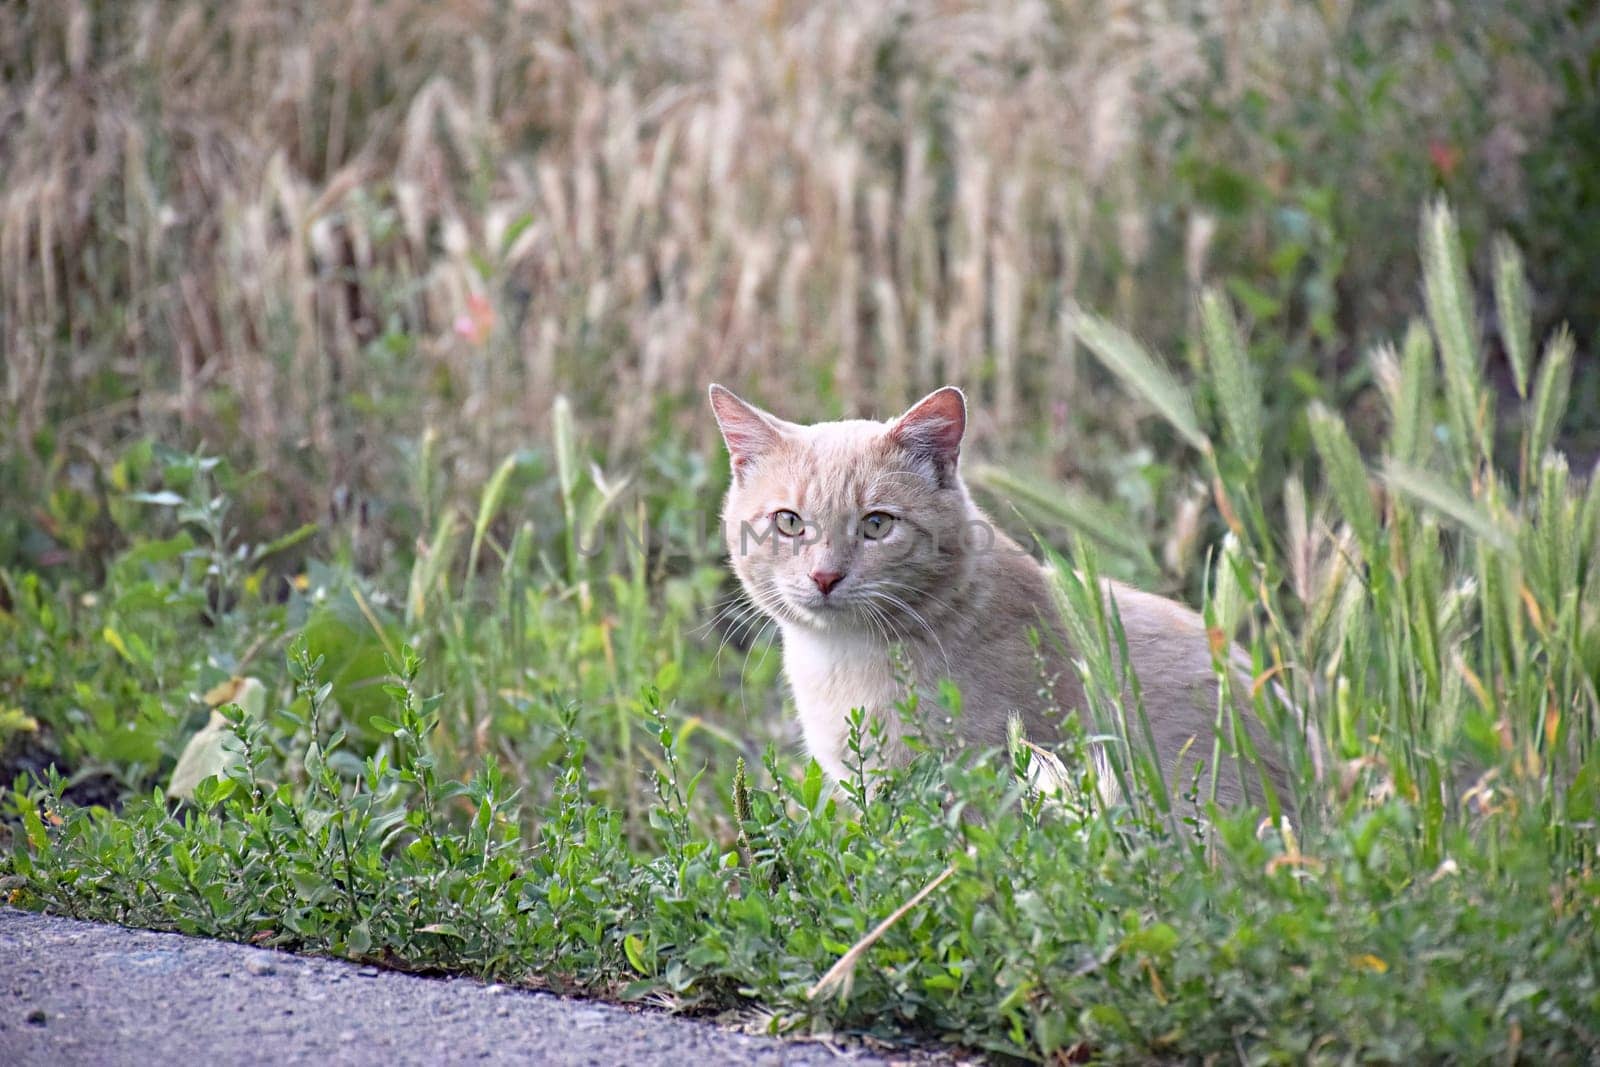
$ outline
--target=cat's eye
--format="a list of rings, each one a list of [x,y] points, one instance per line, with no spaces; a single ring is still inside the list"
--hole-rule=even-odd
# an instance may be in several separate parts
[[[867,514],[862,520],[860,526],[863,537],[867,540],[880,540],[887,536],[895,521],[894,516],[884,512],[878,511]]]
[[[790,510],[779,510],[773,514],[773,519],[777,529],[782,535],[790,537],[799,537],[805,529],[805,522],[799,514]]]

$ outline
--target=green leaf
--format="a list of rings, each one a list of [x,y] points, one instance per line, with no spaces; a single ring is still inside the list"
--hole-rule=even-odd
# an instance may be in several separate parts
[[[682,676],[682,667],[676,659],[669,659],[663,663],[657,671],[653,681],[654,687],[659,691],[670,694],[678,685]]]
[[[1383,478],[1387,485],[1433,512],[1449,519],[1479,538],[1503,550],[1512,546],[1511,536],[1483,507],[1449,487],[1443,479],[1390,460],[1384,465]]]
[[[1075,334],[1128,389],[1145,400],[1163,416],[1186,441],[1202,452],[1209,452],[1212,446],[1201,430],[1188,393],[1169,370],[1155,361],[1139,342],[1126,332],[1093,314],[1080,311],[1073,316],[1072,322]]]
[[[291,871],[291,879],[299,895],[304,899],[311,902],[317,902],[329,889],[328,882],[319,872],[301,868]]]
[[[1127,936],[1120,945],[1120,951],[1160,958],[1170,955],[1182,941],[1177,930],[1172,926],[1163,922],[1143,928]]]
[[[1230,442],[1252,472],[1256,470],[1260,461],[1263,417],[1261,391],[1240,335],[1240,331],[1228,301],[1217,290],[1207,289],[1200,298],[1200,310],[1204,342]]]
[[[1435,388],[1433,376],[1435,357],[1432,340],[1425,326],[1415,320],[1408,329],[1403,345],[1398,396],[1393,414],[1394,425],[1391,447],[1397,457],[1407,463],[1419,463],[1426,459],[1432,444],[1430,408]]]
[[[231,777],[210,777],[202,780],[195,785],[193,793],[196,805],[203,809],[209,809],[233,794],[239,783]]]
[[[1243,279],[1233,278],[1226,283],[1228,291],[1233,298],[1243,305],[1248,314],[1257,321],[1272,319],[1280,313],[1282,306],[1280,301],[1256,286]]]
[[[822,793],[824,781],[822,769],[814,758],[807,763],[802,784],[801,797],[803,806],[809,811],[815,812]]]
[[[501,462],[483,490],[469,548],[467,574],[469,578],[476,573],[480,552],[489,524],[500,509],[512,474],[522,462],[522,454],[518,452],[508,456]]]
[[[319,528],[316,524],[307,523],[288,534],[255,548],[251,553],[252,560],[258,561],[306,541],[317,533]]]
[[[124,660],[136,667],[149,667],[149,656],[143,645],[137,641],[135,635],[130,634],[126,636],[112,626],[108,625],[102,628],[102,637]]]
[[[1471,464],[1491,458],[1485,404],[1482,394],[1482,363],[1477,334],[1477,319],[1456,223],[1447,204],[1441,199],[1423,210],[1422,245],[1426,301],[1432,326],[1438,339],[1445,370],[1446,396],[1452,416],[1452,424],[1463,447],[1477,446],[1475,452],[1462,454]]]
[[[1564,327],[1547,343],[1533,395],[1533,411],[1525,443],[1529,464],[1538,462],[1550,448],[1567,407],[1573,367],[1574,344],[1570,332]]]
[[[1494,240],[1494,289],[1502,342],[1513,371],[1517,392],[1520,397],[1526,398],[1530,368],[1532,332],[1526,277],[1522,257],[1514,242],[1501,234]]]
[[[406,597],[406,618],[408,625],[425,620],[430,595],[437,589],[445,591],[448,564],[453,559],[453,548],[461,525],[455,513],[451,510],[440,517],[432,540],[418,550],[412,569]]]
[[[433,934],[444,937],[460,939],[465,938],[456,925],[446,922],[439,922],[424,925],[418,928],[418,932]]]
[[[499,255],[503,258],[509,253],[518,239],[534,222],[534,216],[529,212],[524,212],[512,221],[507,227],[501,238],[500,243]]]
[[[630,964],[638,973],[647,977],[651,976],[652,970],[646,962],[644,942],[636,935],[630,934],[625,937],[623,942],[625,954]]]
[[[1097,543],[1126,560],[1139,565],[1150,575],[1159,574],[1159,567],[1151,553],[1146,538],[1097,497],[1065,484],[1038,485],[997,466],[979,465],[965,472],[968,482],[1002,498],[1034,519],[1061,523],[1090,537]]]
[[[1368,561],[1376,561],[1379,525],[1365,467],[1342,419],[1318,401],[1311,406],[1309,417],[1313,440],[1327,478],[1346,520],[1354,531]]]

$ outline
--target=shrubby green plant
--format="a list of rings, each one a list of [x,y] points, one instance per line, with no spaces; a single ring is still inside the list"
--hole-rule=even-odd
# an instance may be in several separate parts
[[[1209,846],[1167,833],[1125,808],[1078,814],[1026,788],[1003,757],[944,767],[929,757],[874,782],[872,803],[842,808],[814,763],[796,780],[768,753],[769,788],[746,788],[736,842],[688,814],[673,730],[661,729],[661,792],[649,812],[651,847],[632,846],[620,811],[596,802],[586,781],[584,742],[572,733],[533,838],[521,837],[516,799],[493,761],[466,782],[440,783],[423,747],[439,702],[416,699],[414,656],[395,665],[389,746],[357,764],[318,709],[328,693],[302,649],[294,658],[302,707],[278,733],[233,711],[243,760],[199,791],[193,808],[174,814],[160,797],[135,798],[121,815],[62,804],[60,779],[12,794],[27,842],[12,858],[24,902],[69,914],[208,934],[425,970],[442,969],[703,1010],[759,1004],[778,1028],[809,1027],[950,1040],[1011,1055],[1120,1057],[1250,1050],[1298,1059],[1578,1055],[1595,1040],[1593,875],[1550,885],[1548,843],[1537,831],[1510,837],[1492,857],[1465,829],[1451,832],[1448,863],[1422,868],[1417,806],[1393,797],[1306,839],[1259,828],[1251,816],[1220,818]],[[870,926],[950,865],[955,875],[882,937],[836,997],[811,997],[814,980]],[[273,779],[294,759],[308,770],[304,788]],[[1537,818],[1525,811],[1514,821],[1531,832]]]

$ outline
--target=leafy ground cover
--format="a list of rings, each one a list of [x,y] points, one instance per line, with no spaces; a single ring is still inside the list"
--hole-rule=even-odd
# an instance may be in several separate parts
[[[953,1042],[1025,1059],[1590,1060],[1600,1044],[1595,861],[1600,613],[1593,262],[1600,19],[1592,5],[1137,5],[853,5],[329,3],[296,12],[276,5],[70,0],[0,12],[0,771],[8,899],[26,907],[761,1019],[774,1027]],[[1054,552],[1089,691],[1085,736],[1122,735],[1116,628],[1084,580],[1105,573],[1203,605],[1213,631],[1249,649],[1260,713],[1277,724],[1284,691],[1327,739],[1327,777],[1302,766],[1278,808],[1173,825],[1133,746],[1114,749],[1112,801],[1088,777],[1079,739],[1061,749],[1061,790],[1040,795],[1028,746],[829,787],[786,730],[773,638],[735,596],[713,527],[726,470],[702,396],[713,375],[802,419],[894,410],[950,379],[974,398],[967,474],[1000,522]]]

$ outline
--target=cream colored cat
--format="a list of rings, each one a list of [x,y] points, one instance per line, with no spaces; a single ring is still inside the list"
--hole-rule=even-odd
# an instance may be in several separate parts
[[[849,713],[858,706],[879,717],[888,737],[884,759],[895,764],[910,758],[903,733],[914,729],[940,744],[1004,746],[1008,718],[1020,713],[1028,739],[1045,745],[1059,737],[1062,713],[1083,710],[1083,693],[1054,604],[1048,571],[987,519],[971,500],[957,467],[965,423],[965,397],[953,386],[937,390],[892,422],[844,421],[805,426],[783,421],[712,384],[710,400],[731,456],[733,475],[722,519],[733,568],[751,599],[781,628],[784,664],[809,752],[836,780],[845,774]],[[1180,603],[1107,582],[1121,617],[1160,762],[1178,795],[1187,790],[1211,755],[1217,706],[1216,683],[1202,620]],[[962,695],[962,712],[949,726],[941,710],[935,723],[904,723],[891,709],[903,698],[906,670],[929,710],[941,678],[955,682]],[[1229,758],[1215,793],[1223,805],[1261,796],[1260,783]],[[1259,724],[1249,716],[1250,733],[1269,777],[1282,794],[1282,766]],[[1041,693],[1051,679],[1055,706]],[[1029,629],[1044,636],[1036,650]]]

